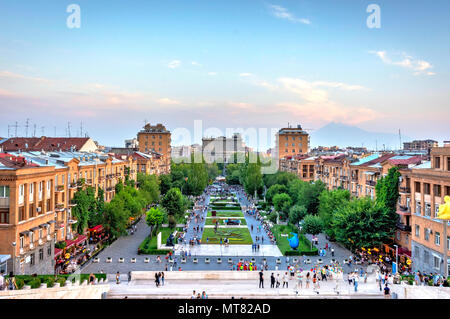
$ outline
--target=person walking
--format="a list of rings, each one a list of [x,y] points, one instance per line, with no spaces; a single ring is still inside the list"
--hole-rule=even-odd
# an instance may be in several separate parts
[[[276,288],[279,288],[280,284],[280,275],[281,274],[277,273],[276,282]]]
[[[161,278],[162,286],[164,286],[165,277],[164,272],[161,272]]]
[[[357,273],[356,272],[353,278],[354,287],[354,291],[357,292],[358,290],[359,277]]]
[[[311,278],[310,277],[310,272],[308,271],[306,275],[306,289],[310,288],[309,287]]]
[[[334,257],[334,248],[331,248],[331,256]]]
[[[384,295],[385,299],[389,299],[391,298],[390,291],[390,287],[389,289],[387,282],[384,289]]]
[[[155,273],[155,283],[156,287],[159,287],[159,277],[158,273]]]
[[[283,276],[282,275],[283,287],[284,288],[286,284],[286,288],[288,288],[288,272],[285,272]]]
[[[6,280],[7,289],[10,290],[17,290],[18,288],[15,277],[13,272],[11,271],[9,274],[9,278],[7,279]]]
[[[259,273],[259,288],[264,288],[264,276],[262,268]]]
[[[120,275],[119,270],[116,274],[116,284],[120,284]]]

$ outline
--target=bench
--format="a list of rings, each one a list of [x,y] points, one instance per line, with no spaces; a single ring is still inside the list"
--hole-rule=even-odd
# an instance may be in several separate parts
[[[222,263],[222,258],[217,258],[217,263],[220,264]]]
[[[210,258],[205,258],[205,263],[208,264],[210,263]]]
[[[118,261],[120,263],[124,263],[124,258],[119,258]]]
[[[107,257],[106,259],[106,263],[111,263],[112,262],[112,258],[111,257]]]

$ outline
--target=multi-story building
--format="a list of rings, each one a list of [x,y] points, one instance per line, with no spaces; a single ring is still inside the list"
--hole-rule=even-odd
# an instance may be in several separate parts
[[[9,267],[7,268],[19,274],[46,273],[53,273],[54,261],[54,245],[56,240],[55,231],[55,202],[54,197],[55,167],[41,167],[28,161],[23,157],[19,157],[8,154],[0,154],[0,254],[7,254],[11,256]]]
[[[423,150],[429,150],[432,148],[438,147],[438,142],[434,140],[428,139],[426,140],[415,140],[411,142],[404,142],[403,145],[403,149],[406,150],[412,151]]]
[[[202,152],[205,159],[209,163],[213,162],[222,163],[230,163],[234,161],[234,157],[235,153],[242,155],[242,159],[245,154],[246,147],[244,143],[240,134],[236,133],[228,138],[223,136],[215,138],[212,137],[208,138],[202,138]]]
[[[154,152],[158,153],[162,155],[162,159],[166,167],[165,170],[168,174],[170,172],[171,158],[171,132],[166,129],[166,127],[161,124],[158,124],[154,126],[150,124],[146,124],[143,129],[137,135],[138,142],[139,146],[139,152],[144,153],[149,153]]]
[[[43,151],[48,152],[52,151],[73,152],[95,152],[99,149],[97,145],[91,138],[85,137],[74,137],[70,138],[62,137],[49,137],[43,136],[41,137],[13,137],[1,140],[0,141],[0,152],[27,151]]]
[[[449,269],[444,269],[444,258],[448,260],[447,265],[449,265],[448,254],[448,250],[450,246],[450,237],[444,238],[444,227],[448,228],[446,233],[450,235],[447,222],[437,219],[437,214],[439,209],[439,205],[444,204],[444,197],[450,194],[450,147],[440,147],[431,149],[431,161],[424,163],[413,168],[410,177],[410,188],[411,196],[410,200],[412,235],[412,241],[411,245],[414,269],[429,272],[436,272],[446,275],[450,273]],[[444,241],[446,241],[447,251],[443,250]]]
[[[278,153],[278,159],[285,158],[283,157],[303,154],[307,154],[309,149],[309,134],[302,129],[301,125],[298,124],[296,128],[289,127],[280,129],[276,135],[276,149]]]

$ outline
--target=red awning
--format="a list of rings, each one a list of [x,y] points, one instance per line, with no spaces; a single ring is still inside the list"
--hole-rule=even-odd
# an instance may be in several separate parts
[[[55,247],[55,251],[54,255],[55,257],[59,256],[62,252],[64,250],[56,248]]]
[[[74,240],[66,240],[66,244],[67,242],[66,248],[68,248],[72,246],[80,243],[86,240],[86,236],[82,235],[80,235]]]
[[[411,250],[410,252],[407,248],[401,247],[399,247],[398,252],[399,255],[404,255],[408,257],[411,257]]]
[[[98,225],[94,227],[89,229],[90,232],[101,232],[103,229],[102,225]]]

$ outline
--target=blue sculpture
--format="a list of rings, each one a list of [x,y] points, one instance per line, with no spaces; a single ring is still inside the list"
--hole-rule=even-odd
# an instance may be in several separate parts
[[[299,240],[298,235],[297,233],[293,233],[291,232],[292,237],[291,238],[287,238],[289,242],[290,246],[293,250],[296,250],[298,248],[299,244]]]

